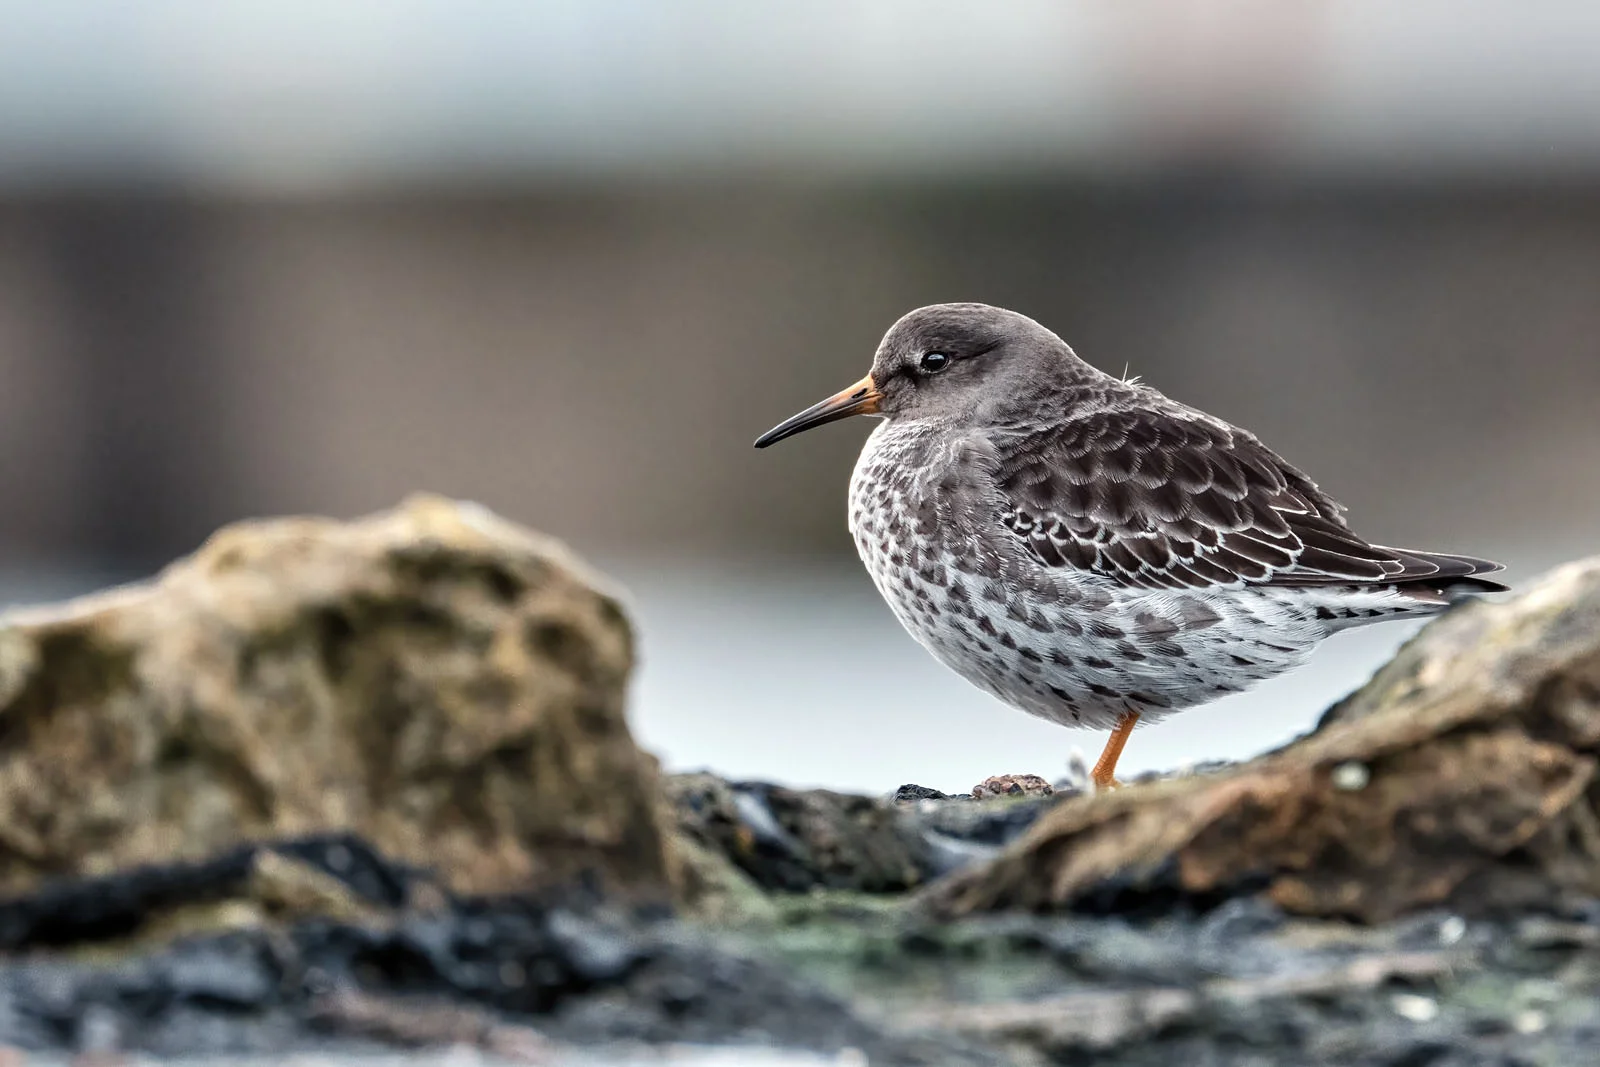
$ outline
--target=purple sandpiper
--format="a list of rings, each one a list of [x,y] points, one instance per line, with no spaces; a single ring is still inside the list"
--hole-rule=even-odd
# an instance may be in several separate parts
[[[867,377],[762,434],[757,448],[852,414],[880,415],[855,467],[849,490],[849,525],[864,565],[898,620],[939,662],[1006,703],[1059,724],[1113,731],[1091,775],[1100,789],[1115,785],[1115,766],[1134,726],[1247,687],[1302,663],[1321,640],[1349,626],[1439,613],[1461,596],[1506,588],[1481,576],[1502,568],[1482,558],[1372,545],[1350,529],[1338,503],[1249,432],[1169,398],[1146,384],[1105,374],[1081,360],[1056,334],[1021,314],[974,302],[922,307],[903,316],[884,336]]]

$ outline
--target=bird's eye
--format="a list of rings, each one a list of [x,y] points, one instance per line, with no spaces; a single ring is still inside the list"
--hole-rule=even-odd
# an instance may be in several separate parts
[[[951,361],[948,355],[938,352],[930,352],[921,357],[920,366],[923,371],[930,374],[939,372],[947,368]]]

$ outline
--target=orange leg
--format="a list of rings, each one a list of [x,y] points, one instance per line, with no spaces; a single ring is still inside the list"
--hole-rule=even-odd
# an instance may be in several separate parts
[[[1129,710],[1119,719],[1091,773],[1091,777],[1097,790],[1106,790],[1118,786],[1114,774],[1116,765],[1129,737],[1140,717],[1140,713]]]

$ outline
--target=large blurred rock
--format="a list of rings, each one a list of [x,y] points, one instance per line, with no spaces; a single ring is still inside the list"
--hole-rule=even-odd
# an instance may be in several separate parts
[[[1364,688],[1331,712],[1315,734],[1227,773],[1123,789],[1112,795],[1068,802],[1051,810],[1005,854],[986,867],[962,872],[932,888],[929,901],[940,914],[960,914],[999,909],[1125,911],[1256,893],[1293,913],[1378,921],[1425,906],[1445,904],[1467,912],[1571,902],[1600,895],[1600,786],[1595,785],[1600,743],[1600,558],[1560,568],[1513,600],[1468,604],[1431,624]]]
[[[564,548],[471,505],[419,496],[395,511],[351,523],[306,518],[247,523],[225,529],[155,580],[62,605],[0,616],[0,892],[19,892],[45,876],[97,874],[143,862],[205,856],[239,841],[349,829],[389,854],[432,867],[458,892],[535,890],[591,875],[610,890],[644,899],[665,895],[655,764],[635,746],[624,719],[624,689],[633,656],[630,626],[614,597]]]

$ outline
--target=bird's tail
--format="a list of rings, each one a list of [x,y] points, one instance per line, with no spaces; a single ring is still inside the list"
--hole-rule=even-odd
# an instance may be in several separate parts
[[[1408,578],[1403,577],[1395,584],[1400,592],[1423,603],[1445,605],[1476,595],[1508,591],[1508,586],[1481,576],[1502,571],[1504,565],[1488,560],[1464,555],[1405,550],[1400,550],[1403,554],[1408,570],[1427,568],[1433,572]]]

